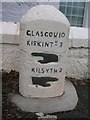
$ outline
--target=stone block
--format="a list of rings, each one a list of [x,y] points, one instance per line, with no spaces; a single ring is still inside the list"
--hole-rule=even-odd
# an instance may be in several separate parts
[[[20,108],[21,110],[29,112],[35,112],[50,113],[59,112],[63,111],[67,111],[75,109],[76,105],[77,105],[78,97],[75,89],[73,85],[70,81],[65,81],[65,91],[63,95],[61,96],[54,97],[48,98],[38,98],[24,97],[19,94],[14,94],[16,95],[11,96],[11,101],[16,104],[16,106]]]

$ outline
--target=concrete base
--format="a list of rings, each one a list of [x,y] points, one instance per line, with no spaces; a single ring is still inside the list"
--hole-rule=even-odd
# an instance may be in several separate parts
[[[26,98],[20,95],[21,94],[16,94],[11,97],[11,101],[17,105],[17,107],[21,108],[21,110],[29,112],[38,112],[47,113],[51,113],[65,111],[73,110],[76,107],[78,100],[77,94],[75,89],[73,85],[70,81],[65,81],[65,92],[62,96],[53,98]]]

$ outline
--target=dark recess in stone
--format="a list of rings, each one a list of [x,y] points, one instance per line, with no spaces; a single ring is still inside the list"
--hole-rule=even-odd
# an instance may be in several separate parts
[[[32,77],[32,81],[33,85],[39,85],[44,87],[48,87],[52,85],[51,84],[46,82],[53,82],[58,81],[58,78],[50,77]]]
[[[58,56],[54,54],[41,53],[38,53],[35,52],[31,53],[32,56],[41,57],[45,58],[42,60],[38,60],[38,62],[41,62],[39,63],[44,64],[52,62],[58,62]]]

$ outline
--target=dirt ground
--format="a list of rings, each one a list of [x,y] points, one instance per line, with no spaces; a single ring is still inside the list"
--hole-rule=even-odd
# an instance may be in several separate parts
[[[10,73],[2,72],[2,120],[15,120],[19,119],[24,120],[30,119],[28,120],[38,120],[38,116],[34,113],[26,112],[21,111],[20,109],[16,107],[16,105],[10,102],[10,96],[14,93],[19,93],[18,89],[19,87],[19,73],[15,71],[11,71]],[[88,114],[88,85],[89,81],[87,80],[79,81],[81,80],[76,80],[69,78],[65,78],[68,79],[74,84],[74,85],[76,89],[79,99],[78,103],[76,107],[73,111],[64,112],[60,112],[52,114],[52,115],[56,115],[58,120],[62,118],[85,118],[89,119]]]

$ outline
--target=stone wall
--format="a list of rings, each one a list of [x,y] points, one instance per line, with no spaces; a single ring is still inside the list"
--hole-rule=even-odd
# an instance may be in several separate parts
[[[66,73],[67,77],[78,79],[88,79],[88,29],[86,28],[75,27],[71,27],[70,29],[69,40],[69,45],[68,56],[67,63],[66,67],[67,67]],[[7,22],[1,22],[0,24],[0,28],[3,28],[1,29],[0,30],[0,38],[3,38],[1,39],[0,40],[0,53],[3,53],[1,54],[0,55],[0,69],[2,69],[8,72],[11,70],[14,70],[19,71],[19,23]]]

